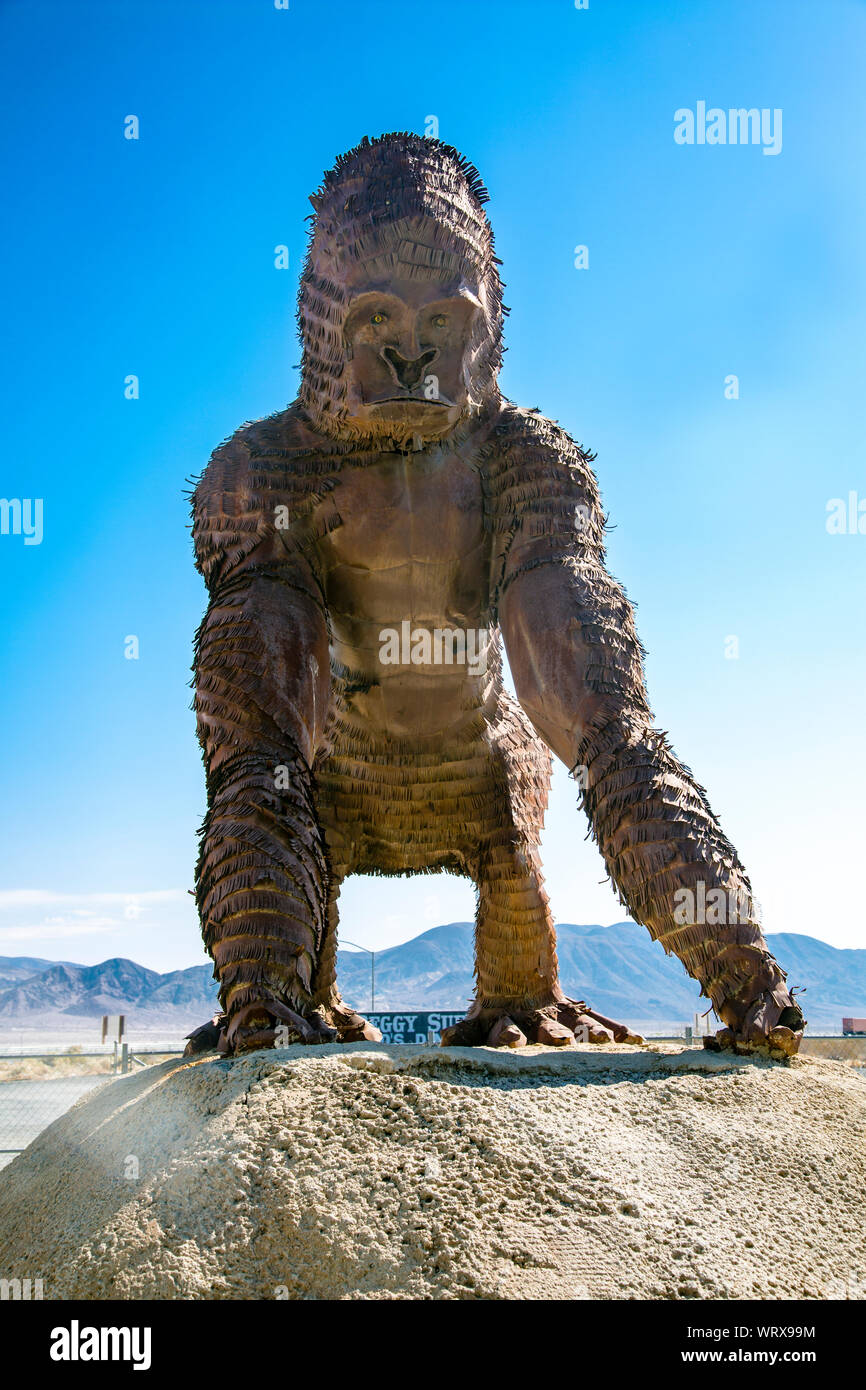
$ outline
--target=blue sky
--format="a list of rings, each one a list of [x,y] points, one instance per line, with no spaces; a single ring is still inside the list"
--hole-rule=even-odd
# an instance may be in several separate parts
[[[584,12],[566,0],[437,0],[436,6],[292,0],[287,13],[262,0],[6,4],[0,9],[7,209],[2,228],[8,331],[2,376],[7,425],[0,496],[44,499],[43,543],[2,535],[2,795],[0,951],[94,962],[119,953],[161,970],[202,960],[190,890],[204,787],[187,688],[192,634],[204,608],[204,588],[192,566],[183,483],[238,424],[281,408],[297,390],[294,302],[312,191],[337,154],[367,135],[439,122],[439,134],[471,157],[485,179],[510,308],[503,391],[557,418],[598,456],[596,467],[613,526],[608,560],[636,603],[655,714],[701,782],[749,868],[768,929],[807,932],[842,946],[866,945],[859,862],[862,853],[865,534],[827,534],[827,501],[854,492],[864,500],[864,169],[866,8],[854,2],[592,0]],[[376,948],[473,912],[469,885],[443,877],[346,885],[344,935]],[[544,846],[549,891],[559,920],[609,922],[623,918],[566,777],[556,775]],[[675,144],[674,111],[697,104],[783,110],[783,149]],[[140,140],[122,138],[126,115],[140,117]],[[274,246],[289,246],[289,270],[274,269]],[[575,245],[589,246],[589,269],[574,269]],[[140,377],[140,399],[123,398],[128,374]],[[124,659],[124,638],[139,637],[139,660]],[[739,400],[724,398],[728,375],[739,377]]]

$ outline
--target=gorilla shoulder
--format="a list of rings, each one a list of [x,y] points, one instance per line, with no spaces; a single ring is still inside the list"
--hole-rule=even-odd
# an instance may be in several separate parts
[[[536,409],[520,407],[505,401],[496,427],[493,448],[489,452],[489,469],[493,491],[505,513],[530,524],[539,511],[567,509],[570,532],[577,514],[586,519],[595,518],[592,530],[602,523],[601,501],[596,478],[591,466],[596,454],[583,448],[558,422],[544,416]]]
[[[586,470],[595,457],[594,453],[586,450],[555,420],[545,416],[536,408],[522,407],[504,399],[496,428],[496,436],[501,447],[510,450],[528,450],[534,455],[546,454],[550,460],[559,459],[563,465],[580,464]]]
[[[291,498],[296,503],[304,489],[313,492],[304,470],[292,466],[294,460],[320,452],[326,442],[309,424],[296,401],[283,410],[257,421],[245,423],[215,450],[191,493],[192,527],[196,565],[210,589],[249,556],[273,530],[275,507]]]

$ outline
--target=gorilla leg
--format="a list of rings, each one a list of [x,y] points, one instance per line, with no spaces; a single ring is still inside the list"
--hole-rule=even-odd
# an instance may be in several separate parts
[[[311,766],[323,736],[330,691],[327,630],[322,612],[310,594],[280,578],[246,573],[215,596],[197,636],[195,706],[206,768],[208,801],[196,877],[196,894],[205,942],[214,960],[225,1021],[221,1047],[235,1051],[273,1042],[277,1025],[286,1025],[290,1038],[307,1042],[332,1040],[335,1035],[312,1005],[312,979],[323,935],[328,872],[323,838],[316,811]]]
[[[476,932],[476,998],[465,1019],[442,1033],[442,1045],[523,1046],[527,1041],[557,1046],[579,1041],[601,1042],[642,1042],[628,1028],[594,1012],[582,1001],[567,998],[559,985],[554,928],[535,846],[503,846],[478,868],[479,899]]]
[[[485,1008],[494,1009],[516,1005],[529,1010],[552,1004],[562,997],[559,991],[554,929],[547,896],[543,887],[537,853],[532,847],[507,845],[495,849],[479,868],[478,881],[479,897],[476,930],[476,966],[478,1002]]]
[[[519,1046],[529,1040],[558,1046],[575,1041],[643,1041],[625,1027],[594,1013],[583,1002],[567,999],[559,984],[554,926],[543,882],[538,846],[546,808],[550,774],[550,756],[523,713],[508,696],[503,694],[496,722],[491,727],[491,784],[487,793],[488,818],[482,846],[470,858],[478,891],[476,931],[476,998],[466,1018],[442,1034],[443,1045],[489,1044]]]

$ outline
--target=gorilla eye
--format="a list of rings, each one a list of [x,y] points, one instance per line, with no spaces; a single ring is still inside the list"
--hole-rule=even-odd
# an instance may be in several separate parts
[[[447,317],[443,314],[438,314],[432,317],[432,323],[434,327],[441,328],[445,327],[447,323]]]
[[[380,325],[385,322],[386,315],[379,313],[374,313],[371,317],[371,323],[375,325]]]

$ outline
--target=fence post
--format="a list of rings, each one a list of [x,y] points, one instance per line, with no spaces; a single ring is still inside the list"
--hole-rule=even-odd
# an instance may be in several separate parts
[[[129,1069],[129,1062],[128,1043],[123,1041],[121,1051],[121,1071],[123,1074],[127,1074]]]

